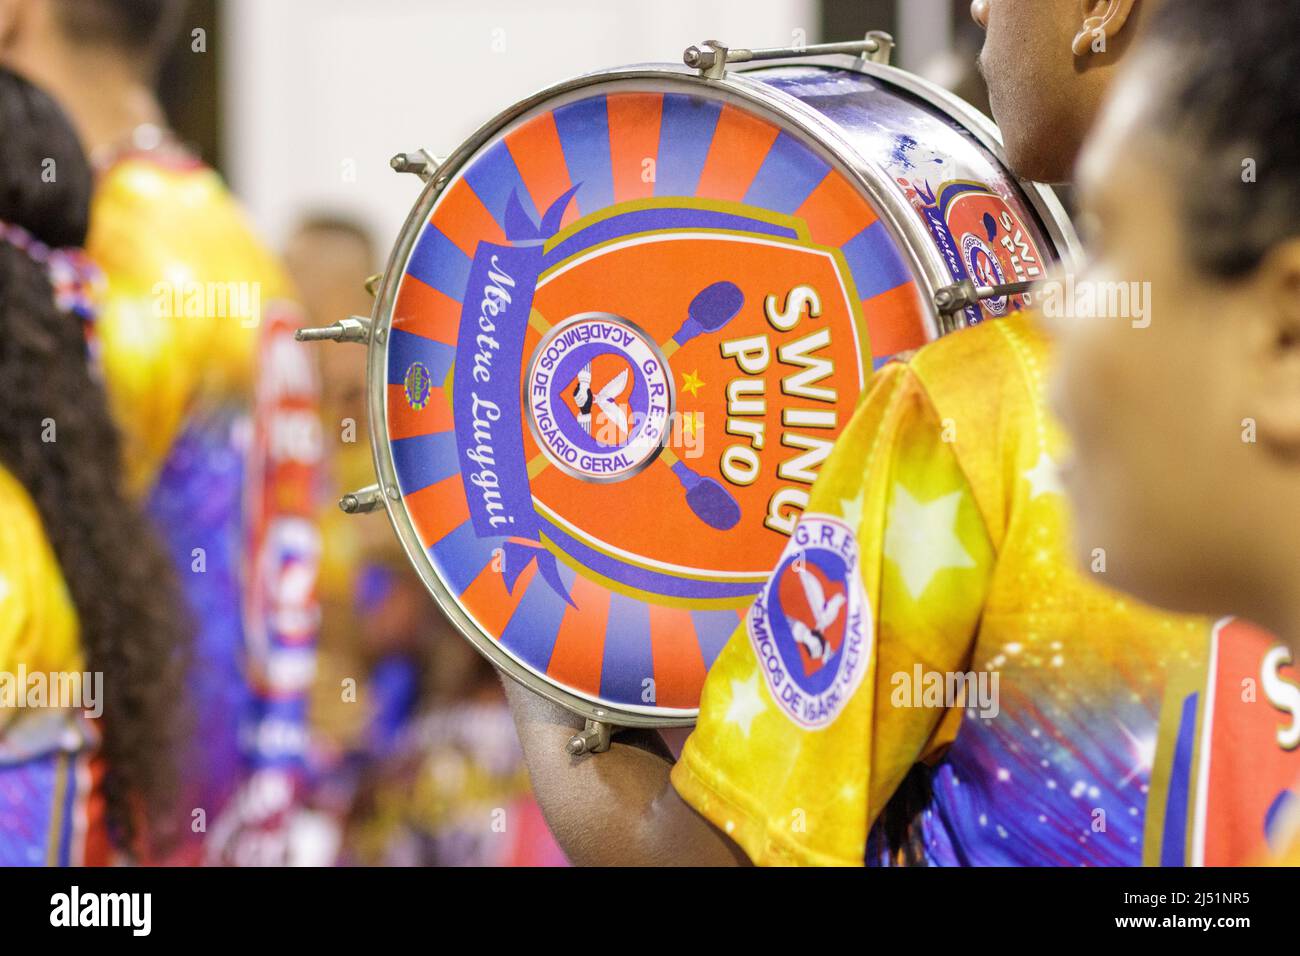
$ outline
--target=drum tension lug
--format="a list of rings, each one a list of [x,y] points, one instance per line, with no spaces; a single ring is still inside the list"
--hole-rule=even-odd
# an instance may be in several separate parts
[[[686,66],[699,70],[701,76],[708,79],[722,79],[725,75],[730,52],[728,47],[715,40],[708,40],[703,42],[703,49],[699,46],[691,46],[683,53],[683,61]]]
[[[318,341],[331,340],[339,342],[353,342],[364,343],[368,341],[370,334],[370,318],[361,316],[350,316],[328,327],[300,329],[295,332],[295,340],[300,341]]]
[[[347,514],[363,514],[375,511],[382,503],[383,497],[379,484],[374,484],[344,495],[339,502],[340,509]]]
[[[580,756],[591,753],[600,753],[608,751],[614,726],[608,723],[587,717],[584,729],[570,738],[565,750],[572,756]]]
[[[865,36],[863,49],[859,58],[864,62],[870,62],[890,66],[896,43],[892,35],[884,31],[869,31]]]
[[[379,286],[383,277],[382,273],[371,275],[365,280],[364,287],[365,291],[373,298],[377,296]]]
[[[968,279],[955,284],[939,288],[934,294],[933,303],[937,311],[942,315],[952,315],[968,307],[977,305],[985,300],[1023,294],[1032,290],[1035,282],[1019,282],[986,287],[976,286],[974,282]]]
[[[419,176],[425,182],[432,180],[441,164],[440,160],[432,155],[425,149],[421,149],[413,153],[397,153],[390,161],[390,165],[394,171],[401,173],[413,173]]]

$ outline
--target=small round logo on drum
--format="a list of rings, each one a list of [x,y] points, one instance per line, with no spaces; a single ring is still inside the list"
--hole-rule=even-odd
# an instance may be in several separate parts
[[[404,392],[406,401],[414,411],[420,411],[424,409],[428,402],[432,384],[432,377],[428,369],[423,363],[416,361],[407,368],[404,378]]]
[[[585,481],[603,483],[620,481],[639,473],[659,455],[669,434],[674,405],[674,382],[660,347],[633,323],[608,313],[587,313],[562,321],[547,333],[533,353],[524,385],[529,424],[534,437],[544,454],[565,473]]]
[[[750,611],[748,621],[750,638],[774,701],[797,725],[816,730],[832,724],[859,686],[868,666],[873,627],[868,604],[859,575],[858,549],[854,532],[842,519],[826,515],[806,514],[799,524],[777,568]]]
[[[962,236],[961,243],[966,264],[970,277],[978,286],[989,287],[1004,284],[1005,280],[1003,271],[993,250],[978,235],[967,233]],[[999,317],[1006,314],[1009,303],[1005,296],[982,301],[982,305],[989,314]]]

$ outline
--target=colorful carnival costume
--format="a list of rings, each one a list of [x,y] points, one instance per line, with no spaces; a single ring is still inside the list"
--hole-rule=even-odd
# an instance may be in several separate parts
[[[1242,680],[1278,663],[1267,638],[1244,627],[1164,616],[1109,593],[1071,569],[1064,499],[1054,465],[1065,450],[1041,398],[1049,349],[1029,318],[1016,316],[956,334],[882,370],[818,479],[810,505],[770,581],[709,673],[698,725],[672,775],[679,793],[759,863],[890,863],[879,821],[886,804],[916,763],[930,764],[932,794],[916,821],[923,862],[939,865],[1118,865],[1246,862],[1296,799],[1300,752],[1283,746],[1288,717],[1277,699],[1244,698]],[[1104,552],[1096,553],[1096,581],[1104,583]]]
[[[99,326],[102,363],[115,419],[123,432],[131,488],[142,495],[174,558],[196,626],[191,701],[196,721],[193,749],[183,770],[192,839],[180,859],[197,861],[203,841],[208,859],[272,862],[282,857],[278,839],[302,775],[306,745],[306,694],[312,676],[318,615],[314,592],[320,540],[313,522],[320,440],[314,367],[291,338],[298,321],[287,281],[271,255],[258,243],[218,175],[183,152],[165,144],[160,150],[122,154],[103,171],[94,203],[88,249],[107,274],[107,301]],[[240,835],[259,830],[264,838],[247,841]]]
[[[28,711],[17,707],[16,695],[28,693],[30,675],[81,674],[84,669],[76,610],[31,496],[8,471],[0,467],[0,669],[4,686],[0,686],[0,866],[104,864],[110,856],[101,783],[103,765],[94,757],[99,733],[81,710],[42,706]]]

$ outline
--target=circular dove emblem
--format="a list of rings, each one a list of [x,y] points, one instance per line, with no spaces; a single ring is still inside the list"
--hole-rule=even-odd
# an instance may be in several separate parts
[[[969,276],[977,285],[985,287],[1000,285],[1005,282],[1005,276],[996,256],[988,244],[977,235],[967,233],[962,238],[961,242]],[[1008,302],[1006,296],[993,299],[984,300],[983,306],[991,315],[1002,316],[1007,312]]]
[[[608,313],[587,313],[564,320],[548,331],[534,351],[523,386],[530,430],[546,457],[566,473],[584,481],[602,483],[621,481],[638,473],[658,457],[668,437],[675,396],[672,376],[661,348],[633,323]]]
[[[861,682],[868,666],[873,631],[870,610],[860,579],[857,542],[853,531],[841,518],[809,513],[801,519],[777,568],[752,607],[748,619],[749,635],[773,699],[793,722],[810,730],[828,726],[843,710]]]

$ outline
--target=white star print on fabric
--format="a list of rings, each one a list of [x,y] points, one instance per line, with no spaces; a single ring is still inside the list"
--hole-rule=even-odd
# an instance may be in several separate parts
[[[732,695],[724,720],[739,727],[744,736],[749,736],[753,719],[765,710],[766,706],[759,693],[757,674],[753,674],[747,681],[732,679],[731,684]]]
[[[908,591],[914,600],[919,599],[939,572],[948,569],[974,568],[977,564],[965,549],[956,533],[956,516],[962,497],[961,490],[922,504],[902,485],[896,483],[885,536],[884,555],[898,567]]]
[[[844,521],[856,535],[861,524],[863,508],[863,497],[859,495],[852,498],[841,499],[841,513]]]
[[[1024,474],[1031,486],[1030,497],[1032,501],[1044,494],[1063,494],[1064,490],[1061,484],[1059,471],[1055,463],[1047,453],[1043,451],[1034,467]]]

